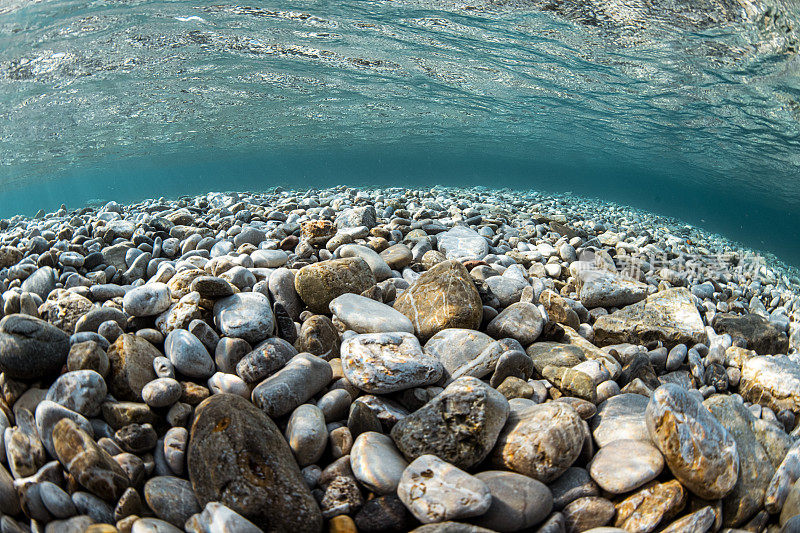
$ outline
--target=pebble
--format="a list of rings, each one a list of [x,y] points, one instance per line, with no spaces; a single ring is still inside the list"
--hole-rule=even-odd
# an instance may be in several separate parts
[[[245,399],[235,395],[221,394],[210,397],[198,406],[192,427],[187,452],[188,475],[199,504],[203,506],[211,502],[220,502],[266,531],[322,531],[321,513],[302,477],[289,446],[271,419]],[[207,465],[217,465],[213,471]],[[240,457],[245,460],[233,460]]]
[[[342,294],[351,293],[359,294],[376,284],[375,277],[366,261],[359,257],[350,257],[346,258],[335,259],[306,266],[300,269],[295,276],[295,289],[302,300],[313,313],[327,313],[331,301]]]
[[[647,406],[646,415],[647,428],[652,440],[663,454],[667,465],[678,480],[694,493],[704,499],[716,499],[726,496],[733,488],[739,475],[739,458],[735,440],[698,399],[677,385],[665,383],[655,391]]]
[[[166,284],[156,282],[146,284],[132,289],[126,293],[123,299],[123,308],[125,312],[132,316],[139,317],[145,317],[157,315],[167,310],[170,306],[172,302],[169,288]]]
[[[142,397],[144,402],[150,407],[159,408],[168,407],[176,403],[180,398],[182,394],[182,389],[180,384],[177,380],[167,377],[156,379],[146,384],[142,390]]]
[[[589,466],[589,471],[592,477],[603,490],[615,494],[623,494],[633,490],[656,478],[661,472],[664,466],[664,460],[658,449],[647,441],[631,440],[614,440],[597,452]]]
[[[218,300],[213,305],[214,323],[222,334],[229,337],[235,337],[243,339],[253,346],[271,336],[275,328],[275,320],[269,299],[259,292],[235,294]]]
[[[540,335],[546,321],[542,316],[538,308],[534,304],[523,302],[518,302],[512,304],[497,315],[487,326],[487,333],[496,338],[504,338],[509,337],[518,341],[525,347],[531,345]]]
[[[62,374],[49,388],[45,399],[61,405],[84,416],[91,417],[99,414],[101,405],[105,400],[107,393],[106,383],[100,374],[92,370],[79,370]]]
[[[248,520],[224,505],[217,502],[208,502],[201,513],[193,515],[187,523],[187,529],[199,533],[260,533],[263,531]]]
[[[315,395],[331,381],[332,373],[331,366],[324,360],[309,354],[301,353],[290,360],[283,369],[258,384],[252,391],[252,397],[253,403],[271,417],[278,417],[288,414]]]
[[[19,314],[12,314],[0,319],[0,369],[8,378],[17,379],[33,379],[46,375],[58,374],[61,368],[66,362],[70,349],[69,336],[61,330],[38,318]]]
[[[424,524],[479,516],[487,512],[491,506],[492,498],[489,488],[483,481],[444,461],[433,455],[422,455],[409,464],[402,474],[397,490],[398,496],[417,520]]]
[[[328,435],[326,430],[324,414],[318,407],[310,404],[303,404],[293,411],[289,419],[285,433],[286,439],[296,458],[299,466],[303,467],[318,462],[325,450],[328,442]]]
[[[438,360],[424,353],[417,338],[411,333],[395,332],[393,333],[375,333],[355,335],[343,341],[340,349],[343,372],[348,381],[360,389],[370,393],[384,394],[435,383],[441,378],[443,369]]]
[[[186,330],[176,329],[169,333],[165,340],[164,347],[167,355],[177,371],[191,378],[208,378],[214,373],[215,369],[214,363],[206,348],[199,339]]]
[[[476,525],[502,533],[510,533],[530,528],[544,521],[551,512],[553,505],[553,497],[546,485],[527,476],[511,472],[493,471],[478,472],[475,477],[486,484],[489,489],[493,501],[488,511],[478,518],[473,520]]]
[[[403,332],[414,333],[414,328],[409,318],[387,305],[363,296],[354,294],[344,294],[332,300],[329,306],[331,312],[350,330],[360,333]]]
[[[168,476],[158,476],[150,479],[144,486],[143,493],[148,506],[158,518],[178,527],[182,527],[193,514],[200,512],[200,508],[196,499],[190,482],[180,478]]]
[[[366,432],[361,434],[355,439],[350,452],[350,463],[354,477],[369,490],[379,494],[395,494],[402,475],[409,463],[399,451],[390,437],[377,432]]]

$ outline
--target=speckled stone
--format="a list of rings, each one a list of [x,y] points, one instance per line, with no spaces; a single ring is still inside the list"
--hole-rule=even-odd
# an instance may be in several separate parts
[[[203,506],[212,501],[217,501],[229,507],[269,533],[289,531],[318,532],[322,530],[322,516],[304,481],[290,449],[283,436],[270,418],[245,399],[235,395],[221,394],[210,397],[197,407],[187,453],[188,473],[198,501]]]
[[[295,276],[295,289],[302,300],[313,313],[327,313],[330,302],[340,295],[347,293],[359,294],[376,284],[376,280],[366,261],[357,257],[350,257],[325,261],[306,266],[300,269]]]

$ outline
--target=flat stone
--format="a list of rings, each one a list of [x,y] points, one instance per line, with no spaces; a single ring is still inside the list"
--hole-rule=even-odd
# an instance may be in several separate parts
[[[389,266],[377,252],[365,246],[353,244],[347,244],[337,248],[337,253],[341,258],[356,257],[363,259],[369,266],[376,280],[381,281],[388,279],[392,274]]]
[[[411,461],[425,454],[433,454],[461,468],[469,468],[479,463],[488,456],[495,444],[509,414],[508,402],[503,395],[476,378],[464,376],[454,381],[438,395],[416,411],[396,423],[390,433],[400,451]]]
[[[660,341],[669,348],[679,344],[693,344],[706,342],[706,335],[703,322],[693,300],[691,293],[686,288],[670,288],[649,296],[643,301],[626,307],[611,314],[598,317],[594,324],[594,342],[601,346],[623,343],[644,344],[654,341]]]
[[[594,439],[598,446],[603,447],[612,442],[619,439],[648,441],[650,437],[647,428],[645,413],[649,399],[639,394],[618,394],[600,404],[596,414],[590,421]]]
[[[324,261],[306,266],[300,269],[295,276],[295,289],[302,300],[313,313],[327,313],[331,301],[343,294],[350,293],[359,294],[376,284],[375,277],[366,261],[358,257],[351,257]]]
[[[458,328],[448,328],[437,333],[424,344],[424,351],[438,359],[443,367],[443,381],[448,382],[463,376],[471,376],[481,378],[495,370],[498,361],[506,350],[502,344],[484,333],[470,329]]]
[[[46,300],[48,296],[56,287],[56,275],[54,269],[48,266],[44,266],[39,268],[24,280],[21,286],[22,292],[30,292],[39,296],[42,300]]]
[[[424,353],[416,337],[410,333],[374,333],[351,336],[341,344],[341,358],[344,374],[348,381],[360,389],[370,393],[384,394],[435,383],[442,377],[442,366],[437,359]]]
[[[369,490],[378,494],[386,494],[395,493],[403,472],[409,463],[398,450],[390,436],[375,432],[366,432],[361,434],[355,439],[350,454],[350,464],[355,478]]]
[[[744,338],[747,342],[747,348],[755,351],[760,355],[786,354],[789,347],[789,340],[787,335],[772,324],[766,318],[753,313],[738,315],[730,313],[721,313],[714,316],[712,324],[716,334],[728,334],[735,338]]]
[[[508,469],[531,477],[545,483],[549,483],[565,472],[577,459],[582,449],[585,438],[583,422],[578,414],[571,406],[561,402],[536,405],[511,413],[492,453],[492,461],[495,466]]]
[[[529,346],[538,338],[542,331],[545,321],[538,309],[535,305],[525,302],[518,302],[511,305],[498,314],[487,326],[487,333],[496,338],[514,338],[524,346]]]
[[[193,492],[191,483],[185,479],[169,476],[157,476],[150,479],[145,483],[143,493],[148,506],[158,518],[182,528],[186,521],[194,514],[200,512],[200,508]]]
[[[562,475],[548,485],[553,495],[553,500],[554,510],[560,510],[573,501],[581,497],[596,496],[600,495],[600,489],[592,479],[589,473],[586,469],[578,467],[569,467]]]
[[[285,367],[260,383],[253,389],[251,398],[254,404],[263,410],[268,416],[279,417],[288,414],[300,405],[307,401],[330,383],[332,376],[331,366],[324,359],[305,353],[300,353],[289,361]]]
[[[0,320],[0,369],[7,378],[27,380],[57,374],[66,362],[70,347],[69,335],[52,325],[40,319],[21,314],[11,314]]]
[[[589,531],[593,529],[607,525],[613,519],[615,512],[615,508],[613,503],[605,498],[597,497],[583,497],[572,502],[563,509],[564,520],[567,531]]]
[[[188,473],[198,502],[203,506],[211,502],[221,503],[269,533],[292,531],[320,532],[322,528],[322,517],[318,506],[308,489],[286,441],[271,419],[245,399],[234,395],[221,394],[210,397],[198,406],[192,427],[187,455]]]
[[[647,285],[625,277],[611,271],[591,268],[579,269],[577,278],[579,287],[578,296],[581,302],[587,308],[603,307],[607,308],[614,307],[620,308],[640,301],[646,298],[648,290]]]
[[[402,313],[410,319],[420,340],[425,341],[444,329],[455,328],[476,329],[480,324],[483,313],[481,298],[469,274],[462,264],[456,261],[445,261],[425,272],[395,301],[394,308]]]
[[[213,309],[215,325],[224,336],[241,338],[253,345],[271,336],[275,328],[275,318],[268,298],[259,292],[249,292],[236,294],[216,301]]]
[[[589,466],[589,471],[592,477],[602,489],[614,494],[624,494],[642,486],[646,483],[656,478],[664,468],[664,460],[659,450],[648,441],[634,440],[615,440],[599,450],[592,460]]]
[[[404,315],[390,306],[363,296],[355,294],[344,294],[332,300],[329,307],[331,312],[350,330],[360,333],[403,332],[414,333],[414,328],[410,320]]]
[[[207,378],[214,374],[215,368],[214,362],[203,343],[195,336],[186,330],[176,329],[168,334],[164,343],[165,352],[176,369],[184,375],[191,378]]]
[[[663,533],[681,533],[689,531],[709,531],[717,520],[717,516],[714,507],[710,506],[706,506],[699,510],[685,516],[673,522],[660,531]]]
[[[787,356],[755,356],[743,362],[739,392],[746,400],[771,408],[775,413],[785,409],[792,411],[796,416],[800,414],[800,364],[794,358]]]
[[[182,393],[182,389],[180,383],[175,379],[166,377],[156,379],[146,384],[142,390],[142,397],[144,402],[149,406],[157,408],[168,407],[179,401]]]
[[[646,417],[648,431],[652,440],[662,453],[668,466],[677,479],[692,492],[705,499],[717,499],[727,496],[735,486],[739,472],[739,457],[735,440],[698,399],[677,385],[665,384],[656,389],[647,406]]]
[[[530,528],[544,521],[551,512],[553,505],[553,496],[547,486],[540,482],[527,476],[511,472],[497,471],[486,471],[477,473],[475,477],[484,482],[488,487],[492,497],[492,503],[488,511],[480,517],[472,520],[476,525],[502,533],[512,533]]]
[[[380,256],[385,260],[389,267],[395,270],[401,270],[413,262],[413,254],[411,249],[403,243],[398,243],[380,252]]]
[[[108,351],[110,366],[110,371],[106,381],[110,393],[119,400],[140,401],[143,387],[157,377],[153,365],[153,360],[162,354],[149,342],[138,336],[130,334],[123,334],[111,345]]]
[[[460,261],[475,260],[481,260],[489,253],[488,241],[472,229],[464,226],[456,226],[451,229],[437,236],[438,249],[446,255],[447,259]]]
[[[126,293],[123,299],[123,308],[130,316],[143,317],[157,315],[167,310],[170,306],[172,302],[169,287],[163,283],[153,282],[132,289]]]
[[[413,515],[422,523],[431,523],[480,516],[490,509],[492,498],[488,486],[477,478],[432,455],[423,455],[411,463],[404,471],[397,489],[399,497]]]
[[[616,511],[615,526],[626,531],[638,531],[644,533],[655,531],[659,524],[669,520],[677,514],[684,506],[687,499],[687,492],[677,480],[672,480],[664,483],[653,482],[622,501],[616,504]]]

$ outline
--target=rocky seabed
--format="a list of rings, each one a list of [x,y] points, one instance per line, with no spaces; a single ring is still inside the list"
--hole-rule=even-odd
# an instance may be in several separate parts
[[[720,238],[660,217],[577,197],[482,189],[336,189],[217,194],[96,207],[0,220],[0,533],[37,532],[146,533],[301,532],[633,532],[800,531],[800,309],[797,273]]]

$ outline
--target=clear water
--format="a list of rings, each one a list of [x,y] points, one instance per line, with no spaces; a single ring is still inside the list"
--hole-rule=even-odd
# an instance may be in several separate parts
[[[140,198],[275,186],[478,184],[576,193],[629,204],[670,215],[800,264],[800,78],[797,74],[800,19],[798,4],[744,0],[666,0],[260,1],[247,4],[191,2],[0,0],[0,217],[108,200],[127,201]]]

